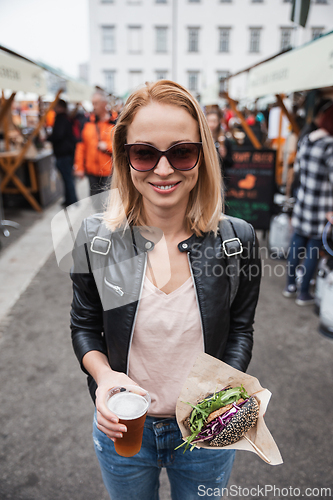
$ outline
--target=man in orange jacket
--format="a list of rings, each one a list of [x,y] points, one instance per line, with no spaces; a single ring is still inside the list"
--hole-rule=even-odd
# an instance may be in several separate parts
[[[107,96],[101,91],[96,91],[92,97],[93,113],[89,122],[85,123],[82,132],[81,141],[77,143],[75,154],[75,175],[79,177],[87,175],[90,185],[90,195],[92,196],[100,193],[106,190],[109,186],[110,177],[112,172],[112,130],[114,123],[107,109]]]

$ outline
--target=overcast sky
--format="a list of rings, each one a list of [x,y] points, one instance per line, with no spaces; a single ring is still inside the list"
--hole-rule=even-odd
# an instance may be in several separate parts
[[[78,64],[87,62],[89,57],[88,38],[88,0],[0,0],[0,44],[34,60],[40,60],[56,68],[60,68],[67,74],[74,77],[78,77]]]

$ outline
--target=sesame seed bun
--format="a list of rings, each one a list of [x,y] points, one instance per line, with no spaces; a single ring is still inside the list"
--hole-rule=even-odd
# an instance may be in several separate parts
[[[255,425],[258,419],[259,413],[259,403],[255,397],[251,396],[242,406],[241,408],[235,415],[221,432],[210,441],[207,443],[213,447],[220,447],[232,444],[241,439],[247,431]]]

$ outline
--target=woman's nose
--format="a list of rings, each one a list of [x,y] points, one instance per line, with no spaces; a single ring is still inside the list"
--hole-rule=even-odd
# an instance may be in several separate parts
[[[156,175],[165,176],[170,175],[174,170],[165,156],[162,156],[159,161],[154,170],[154,173],[158,174]]]

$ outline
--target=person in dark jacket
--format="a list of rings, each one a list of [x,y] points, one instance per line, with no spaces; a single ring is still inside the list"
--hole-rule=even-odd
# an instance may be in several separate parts
[[[73,169],[75,149],[75,139],[72,128],[72,124],[67,112],[67,103],[63,100],[59,100],[55,108],[56,116],[52,132],[48,139],[53,144],[53,151],[56,158],[56,166],[61,175],[64,185],[64,189],[65,199],[63,203],[63,206],[67,207],[77,202],[77,197],[76,193],[73,173]]]
[[[315,106],[313,112],[313,117],[310,123],[306,123],[301,130],[298,139],[298,145],[300,145],[304,137],[319,128],[319,124],[325,112],[333,103],[330,99],[322,98]]]
[[[214,142],[218,155],[220,163],[222,174],[224,177],[225,170],[233,167],[233,163],[232,154],[233,150],[231,141],[226,137],[221,128],[220,114],[218,110],[213,109],[206,112],[206,118],[213,137]]]
[[[114,163],[109,206],[106,212],[85,219],[78,234],[73,253],[74,265],[71,272],[73,291],[71,326],[73,347],[83,370],[87,375],[91,395],[96,407],[93,434],[95,448],[105,485],[112,499],[125,500],[132,498],[143,500],[158,498],[160,467],[167,467],[173,500],[189,500],[197,497],[199,486],[221,490],[227,485],[235,455],[235,450],[215,450],[195,449],[184,454],[182,449],[174,449],[182,443],[181,434],[175,416],[177,398],[198,354],[205,352],[244,372],[251,360],[254,315],[258,298],[261,271],[257,240],[252,226],[239,219],[228,219],[222,215],[221,174],[213,140],[201,108],[195,99],[186,89],[171,81],[161,80],[136,91],[129,97],[114,131]],[[133,457],[123,458],[115,452],[114,442],[121,440],[127,429],[105,403],[110,387],[140,385],[152,398],[145,424],[141,450]],[[246,249],[241,259],[238,286],[234,287],[229,258],[237,252],[239,239]],[[223,251],[222,239],[236,246]],[[212,380],[213,391],[217,381]]]

